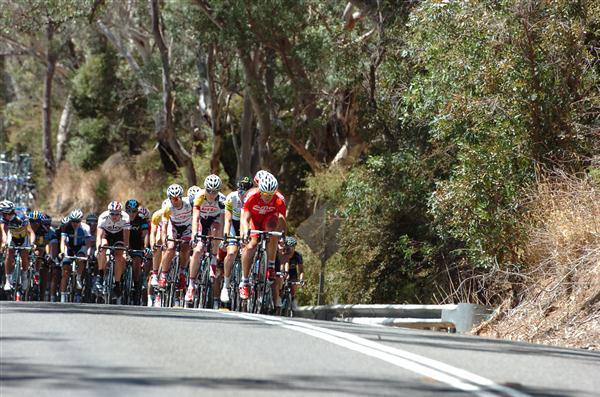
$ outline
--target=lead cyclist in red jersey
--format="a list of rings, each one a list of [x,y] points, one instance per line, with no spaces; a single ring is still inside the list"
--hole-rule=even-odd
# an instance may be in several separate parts
[[[251,193],[246,197],[241,217],[240,227],[240,231],[243,237],[251,230],[274,231],[284,232],[286,227],[286,206],[285,201],[280,193],[276,194],[278,186],[276,178],[270,174],[266,174],[260,180],[258,186],[258,190]],[[243,300],[248,298],[248,286],[250,270],[258,241],[257,237],[250,236],[251,238],[242,253],[242,268],[243,276],[240,286],[240,296]],[[269,279],[273,279],[275,274],[275,262],[277,246],[277,238],[270,238],[267,250],[268,264],[267,275]]]

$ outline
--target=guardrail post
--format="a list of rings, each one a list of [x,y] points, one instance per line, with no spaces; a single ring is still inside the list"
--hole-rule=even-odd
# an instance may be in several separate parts
[[[452,309],[442,309],[442,321],[450,322],[455,324],[456,332],[461,333],[469,332],[472,328],[487,318],[492,314],[493,310],[484,306],[475,304],[459,303]]]

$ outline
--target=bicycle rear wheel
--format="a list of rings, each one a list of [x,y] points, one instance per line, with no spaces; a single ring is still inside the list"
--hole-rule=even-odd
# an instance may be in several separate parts
[[[122,305],[132,305],[132,294],[133,272],[131,264],[127,264],[125,273],[124,278],[122,296]]]

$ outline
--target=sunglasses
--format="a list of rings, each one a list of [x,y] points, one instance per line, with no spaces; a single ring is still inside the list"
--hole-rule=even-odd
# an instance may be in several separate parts
[[[138,210],[136,209],[128,209],[125,211],[129,214],[138,212]]]
[[[110,215],[113,216],[117,216],[121,215],[121,212],[110,212]]]
[[[210,189],[206,189],[206,192],[209,194],[214,194],[219,192],[219,190]]]

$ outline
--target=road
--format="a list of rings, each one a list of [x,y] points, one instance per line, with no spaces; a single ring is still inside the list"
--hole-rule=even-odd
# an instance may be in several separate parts
[[[93,305],[0,302],[0,396],[147,396],[151,394],[185,396],[189,395],[300,396],[340,395],[349,396],[507,396],[511,397],[540,396],[600,396],[600,353],[432,332],[364,326],[212,311]]]

